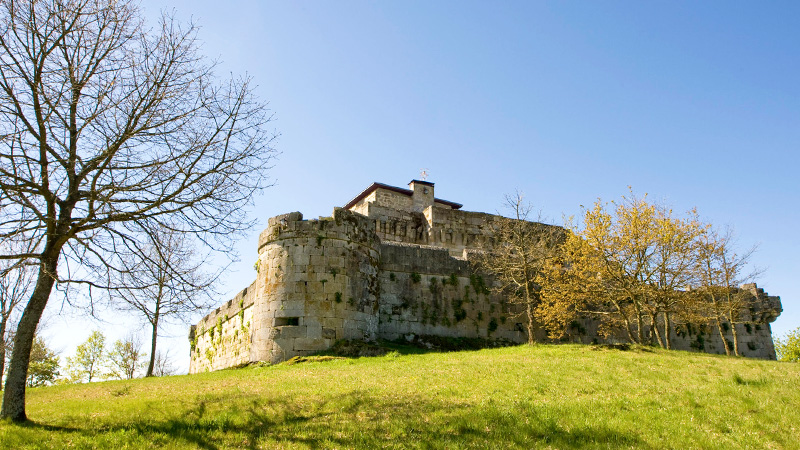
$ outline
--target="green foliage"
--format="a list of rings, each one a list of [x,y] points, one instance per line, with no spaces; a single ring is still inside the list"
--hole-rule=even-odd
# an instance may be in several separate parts
[[[72,382],[90,382],[101,374],[102,368],[107,360],[107,355],[105,347],[105,336],[99,331],[94,331],[86,341],[78,346],[74,357],[67,357],[67,365],[68,379]]]
[[[432,294],[436,294],[439,290],[437,282],[437,278],[433,277],[429,279],[429,290]]]
[[[800,326],[794,330],[789,332],[782,338],[775,338],[774,343],[778,361],[793,362],[800,362]]]
[[[27,383],[28,387],[35,387],[47,385],[53,383],[59,375],[59,358],[54,351],[48,348],[42,337],[35,336],[30,356],[30,363],[28,371]]]
[[[316,243],[317,247],[321,246],[323,241],[326,238],[322,235],[318,235],[316,238]]]
[[[123,340],[117,340],[108,354],[109,377],[121,379],[132,379],[141,371],[146,354],[141,351],[141,346],[138,340],[131,338]]]
[[[342,293],[337,291],[334,295],[336,304],[337,303],[341,303],[342,301]]]
[[[484,280],[482,276],[472,273],[474,274],[470,274],[470,284],[473,288],[474,292],[477,294],[489,294],[490,292],[489,288],[486,285]]]
[[[457,273],[451,273],[449,278],[450,282],[450,285],[456,287],[458,284],[458,276],[455,274]]]
[[[498,326],[498,323],[496,318],[492,317],[489,322],[487,329],[488,333],[492,333],[497,330]]]
[[[705,341],[704,334],[697,334],[696,339],[690,343],[690,347],[693,349],[700,351],[704,351],[705,349]]]
[[[254,270],[258,273],[260,273],[260,259],[257,259],[253,266]]]
[[[394,272],[390,272],[389,277],[390,281],[394,281],[396,280],[396,276]]]
[[[411,279],[413,283],[419,283],[421,280],[421,276],[420,274],[416,272],[412,272],[410,276]]]
[[[460,299],[454,299],[452,303],[453,309],[453,315],[456,322],[460,322],[466,318],[467,314],[466,310],[463,307],[463,301]]]

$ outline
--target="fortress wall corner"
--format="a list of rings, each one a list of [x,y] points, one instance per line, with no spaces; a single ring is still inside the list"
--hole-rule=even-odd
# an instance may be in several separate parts
[[[306,355],[329,348],[338,339],[374,339],[377,335],[377,320],[379,243],[372,221],[361,215],[337,208],[332,217],[304,221],[298,212],[269,219],[269,227],[261,234],[259,248],[259,265],[250,360],[278,362],[300,355]]]

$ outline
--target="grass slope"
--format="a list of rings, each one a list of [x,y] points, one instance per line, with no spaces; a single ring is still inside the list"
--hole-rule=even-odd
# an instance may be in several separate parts
[[[800,365],[658,350],[618,351],[571,345],[539,345],[465,352],[386,356],[223,371],[196,375],[29,389],[27,411],[32,422],[24,426],[0,421],[0,449],[86,448],[110,449],[141,448],[185,449],[262,448],[635,448],[800,448]]]

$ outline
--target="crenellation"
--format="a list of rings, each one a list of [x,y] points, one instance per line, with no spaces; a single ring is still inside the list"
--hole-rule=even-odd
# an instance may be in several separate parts
[[[406,189],[375,183],[343,208],[334,208],[332,216],[305,220],[299,211],[269,218],[267,227],[259,236],[256,281],[191,327],[191,373],[258,361],[277,362],[299,355],[305,355],[329,348],[338,339],[413,339],[418,336],[474,337],[519,343],[528,341],[521,305],[512,303],[490,289],[494,280],[476,271],[471,260],[493,246],[494,215],[460,210],[461,205],[434,197],[434,183],[413,180]],[[774,359],[770,325],[781,312],[780,297],[771,297],[753,283],[741,287],[753,297],[744,321],[734,324],[745,356]],[[675,329],[672,338],[674,348],[719,353],[725,351],[720,336],[709,329]],[[597,322],[582,320],[569,335],[571,342],[615,341],[614,335],[601,339]],[[534,338],[545,341],[546,333],[540,329]],[[727,330],[726,339],[731,339],[733,329]]]

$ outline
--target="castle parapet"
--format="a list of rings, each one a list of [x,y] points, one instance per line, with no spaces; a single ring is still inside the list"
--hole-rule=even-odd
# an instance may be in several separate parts
[[[374,339],[377,334],[378,266],[380,254],[380,241],[375,233],[374,222],[359,214],[336,207],[331,217],[305,220],[299,211],[270,218],[268,228],[259,236],[259,250],[256,311],[256,319],[253,325],[253,350],[250,357],[255,361],[279,361],[299,355],[305,355],[329,348],[336,339]]]

